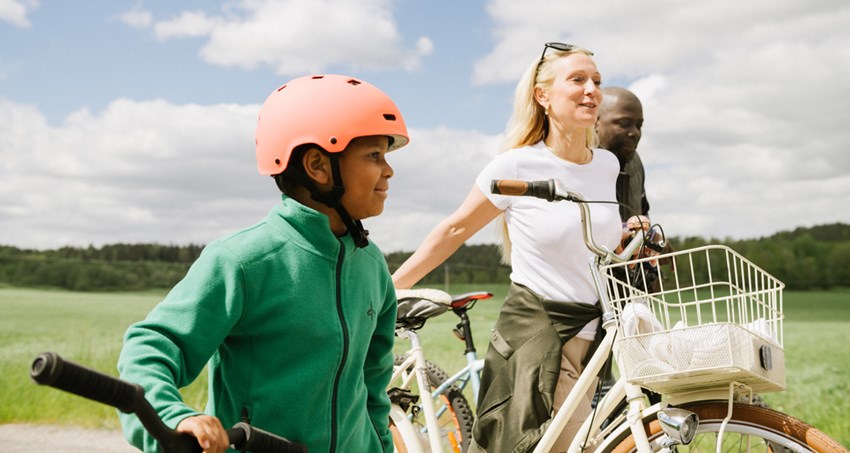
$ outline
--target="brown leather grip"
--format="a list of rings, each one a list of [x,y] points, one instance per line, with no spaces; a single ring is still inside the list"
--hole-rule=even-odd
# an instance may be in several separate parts
[[[499,194],[516,196],[529,195],[530,193],[530,188],[528,182],[516,180],[492,180],[491,185],[491,192],[495,194]]]

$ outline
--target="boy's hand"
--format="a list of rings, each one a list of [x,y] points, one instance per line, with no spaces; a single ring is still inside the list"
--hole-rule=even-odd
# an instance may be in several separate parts
[[[182,420],[177,426],[176,431],[193,435],[197,439],[199,444],[203,449],[203,453],[224,453],[229,447],[229,439],[227,433],[218,419],[208,415],[197,415]]]

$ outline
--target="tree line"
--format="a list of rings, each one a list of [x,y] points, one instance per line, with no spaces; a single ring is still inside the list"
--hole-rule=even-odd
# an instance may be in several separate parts
[[[180,280],[202,251],[203,245],[113,244],[100,247],[64,247],[53,250],[32,250],[0,245],[0,284],[21,287],[51,287],[82,291],[119,291],[170,288]],[[729,246],[786,284],[788,289],[828,289],[836,287],[850,287],[850,225],[837,223],[784,231],[765,238],[741,240],[693,237],[674,237],[669,240],[674,250],[683,250],[709,244],[723,244]],[[494,244],[463,245],[456,253],[422,280],[421,285],[440,287],[447,282],[481,284],[509,282],[510,267],[501,264],[499,246]],[[397,269],[413,252],[395,252],[385,255],[391,272]]]
[[[97,248],[92,246],[86,248],[70,247],[40,251],[0,245],[0,283],[21,287],[52,287],[83,291],[116,291],[139,290],[171,287],[181,279],[203,249],[202,245],[122,244],[118,243]]]

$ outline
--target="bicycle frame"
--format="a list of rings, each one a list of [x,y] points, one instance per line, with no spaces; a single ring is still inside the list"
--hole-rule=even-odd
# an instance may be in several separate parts
[[[579,405],[581,397],[587,393],[613,350],[617,329],[617,323],[608,299],[599,267],[610,262],[623,262],[630,258],[643,243],[642,235],[636,235],[621,253],[617,254],[596,243],[593,238],[591,226],[591,214],[581,195],[567,190],[555,181],[547,181],[553,200],[564,200],[577,202],[580,212],[585,244],[596,256],[588,262],[593,278],[602,311],[602,327],[605,332],[604,338],[594,353],[534,450],[535,453],[544,453],[550,450]],[[629,411],[626,422],[636,441],[637,448],[640,453],[648,453],[652,451],[642,423],[646,407],[644,395],[641,388],[619,379],[598,404],[593,416],[587,419],[569,447],[568,452],[575,453],[583,451],[583,443],[590,433],[595,432],[616,407],[617,403],[625,397],[629,405]],[[494,180],[493,189],[497,187]]]
[[[391,383],[391,399],[400,397],[398,393],[410,388],[410,384],[416,382],[419,389],[419,396],[431,399],[427,403],[416,406],[407,417],[420,434],[417,440],[424,441],[423,435],[439,430],[439,437],[443,443],[440,448],[460,449],[468,442],[473,418],[472,410],[464,391],[471,383],[472,391],[477,395],[480,387],[480,373],[484,361],[477,356],[468,312],[477,301],[492,298],[492,294],[485,291],[476,291],[452,296],[439,290],[425,289],[399,295],[401,309],[396,328],[396,337],[412,341],[410,349],[403,355],[397,356]],[[460,320],[453,332],[465,345],[464,355],[467,364],[452,376],[426,359],[416,331],[424,326],[427,319],[443,314],[450,309]],[[454,430],[446,431],[447,422],[454,424]],[[429,423],[431,407],[437,410]],[[421,379],[428,383],[428,387],[419,386]],[[421,359],[419,368],[415,366],[420,355]],[[429,392],[423,392],[423,388],[429,388]],[[399,404],[402,408],[407,409],[405,405]]]
[[[620,378],[615,385],[606,394],[597,405],[597,409],[593,417],[588,418],[573,440],[567,452],[573,453],[583,451],[582,444],[588,433],[599,428],[601,422],[607,418],[616,407],[618,402],[625,397],[629,404],[629,414],[626,418],[629,427],[635,437],[638,451],[642,453],[652,452],[642,424],[645,407],[645,396],[640,387],[629,384]],[[603,321],[603,328],[606,333],[601,343],[583,371],[547,430],[534,450],[535,453],[541,453],[548,452],[554,444],[563,429],[577,408],[581,398],[593,385],[596,377],[611,354],[616,334],[616,323],[612,316]],[[598,422],[591,426],[592,421]]]
[[[586,393],[611,352],[616,326],[612,313],[602,318],[608,320],[608,325],[602,322],[607,333],[602,345],[598,348],[572,393],[568,397],[552,424],[545,434],[535,451],[548,451],[579,404],[579,396]],[[480,373],[485,360],[478,358],[473,347],[467,341],[467,350],[465,354],[467,365],[447,379],[430,394],[431,398],[422,398],[422,407],[432,451],[440,452],[439,427],[437,419],[446,408],[442,407],[439,413],[435,412],[434,400],[442,395],[453,385],[463,391],[468,383],[472,384],[473,393],[477,402],[480,386]],[[406,329],[398,329],[397,336],[411,341],[411,347],[404,363],[395,367],[391,383],[401,379],[401,386],[407,389],[415,377],[420,390],[429,388],[425,367],[425,356],[418,335],[413,331]],[[593,241],[590,225],[589,209],[583,204],[579,204],[581,209],[583,229],[586,245],[598,255],[590,264],[594,272],[601,263],[613,261],[621,262],[631,257],[644,242],[645,236],[636,234],[618,255],[598,245]],[[615,409],[616,403],[622,400],[623,396],[612,391],[607,393],[602,404],[609,404],[607,408],[609,413]],[[618,389],[627,389],[626,393],[630,395],[630,400],[644,397],[640,387],[620,383]],[[601,279],[595,271],[594,276],[599,292],[605,297]],[[578,194],[569,194],[575,199],[581,199]],[[610,414],[606,413],[600,418],[604,420]],[[638,418],[635,423],[640,424],[642,419]],[[409,369],[413,369],[413,373],[405,373]],[[603,306],[607,308],[607,298]],[[602,313],[610,313],[610,309]],[[466,335],[472,333],[467,330]]]
[[[409,340],[411,344],[408,356],[400,366],[395,366],[391,382],[402,382],[401,387],[409,389],[413,379],[415,378],[420,389],[429,389],[430,385],[427,378],[425,358],[419,337],[414,331],[400,328],[397,332],[397,337]],[[423,397],[420,402],[425,416],[429,442],[431,446],[431,453],[442,453],[439,425],[433,398]],[[407,373],[406,370],[411,368],[412,364],[413,373]]]
[[[476,353],[466,353],[467,365],[451,376],[446,380],[432,392],[432,398],[436,398],[443,394],[453,385],[462,391],[466,388],[467,384],[471,383],[474,398],[477,401],[480,388],[480,373],[484,365],[484,359],[478,359]]]

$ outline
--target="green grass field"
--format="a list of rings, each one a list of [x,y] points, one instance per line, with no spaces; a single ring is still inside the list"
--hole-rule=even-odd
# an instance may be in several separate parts
[[[115,367],[123,333],[129,324],[142,318],[162,298],[162,293],[82,293],[58,291],[0,288],[0,423],[50,423],[94,427],[117,428],[115,410],[60,391],[35,385],[28,377],[28,368],[33,358],[40,352],[51,350],[68,359],[117,376]],[[850,381],[846,377],[850,371],[850,290],[822,292],[785,292],[785,339],[787,382],[788,389],[784,392],[762,395],[772,407],[807,421],[846,445],[850,445]],[[431,321],[420,333],[429,359],[449,370],[459,369],[464,364],[463,344],[450,332],[458,320],[450,312]],[[489,333],[507,289],[504,285],[453,286],[450,292],[457,293],[475,290],[488,290],[495,294],[494,298],[478,302],[471,314],[479,356],[484,357]],[[183,391],[188,403],[202,408],[207,386],[204,377]]]

